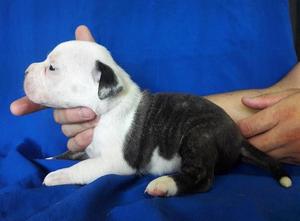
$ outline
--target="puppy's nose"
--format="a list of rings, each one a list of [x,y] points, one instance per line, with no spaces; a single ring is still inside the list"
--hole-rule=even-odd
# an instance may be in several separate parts
[[[29,65],[25,71],[25,74],[24,72],[25,76],[32,70],[33,64],[32,64],[30,65]]]

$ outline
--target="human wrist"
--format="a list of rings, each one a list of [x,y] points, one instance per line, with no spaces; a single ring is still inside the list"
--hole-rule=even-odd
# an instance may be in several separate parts
[[[270,93],[273,92],[277,92],[290,89],[300,89],[300,63],[298,63],[289,71],[287,75],[275,84],[268,88],[268,92]]]

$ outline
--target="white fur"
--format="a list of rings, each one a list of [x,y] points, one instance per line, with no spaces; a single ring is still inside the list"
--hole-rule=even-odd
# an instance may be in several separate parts
[[[169,173],[178,172],[180,168],[181,162],[181,157],[180,157],[176,154],[172,159],[168,160],[167,160],[160,156],[158,150],[159,148],[157,147],[154,151],[147,169],[149,173],[156,175],[160,175]]]
[[[286,176],[282,177],[281,177],[279,181],[282,186],[288,188],[292,186],[292,182],[290,178]]]
[[[48,186],[67,184],[86,184],[91,182],[97,178],[109,174],[120,174],[125,175],[137,173],[135,169],[131,168],[124,158],[123,153],[123,148],[126,135],[130,129],[133,122],[134,116],[142,96],[141,91],[124,70],[116,64],[107,49],[95,43],[79,41],[70,41],[58,45],[47,57],[45,61],[33,64],[28,67],[24,83],[24,88],[27,95],[32,101],[51,107],[60,108],[68,108],[82,106],[91,108],[97,115],[101,115],[100,123],[95,128],[92,143],[87,147],[86,151],[90,159],[82,161],[73,166],[55,171],[47,175],[43,183]],[[117,77],[118,84],[124,88],[120,93],[113,98],[100,100],[98,96],[98,81],[101,77],[95,68],[95,60],[99,60],[112,68]],[[177,171],[180,164],[180,159],[177,155],[170,161],[160,157],[156,148],[148,168],[148,172],[155,174],[161,174]],[[53,71],[49,70],[50,64],[55,70]]]
[[[145,192],[153,196],[173,196],[177,194],[178,190],[177,186],[175,182],[172,177],[166,176],[162,176],[150,182],[146,188]]]

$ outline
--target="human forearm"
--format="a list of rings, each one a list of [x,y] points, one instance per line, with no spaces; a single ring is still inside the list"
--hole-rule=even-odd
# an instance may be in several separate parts
[[[253,114],[258,111],[249,108],[244,105],[241,101],[242,97],[252,97],[270,93],[278,92],[284,90],[295,88],[300,88],[300,63],[298,63],[287,75],[278,82],[272,86],[268,88],[264,89],[253,89],[238,91],[230,92],[221,94],[209,95],[205,97],[224,109],[236,122]]]
[[[273,91],[279,91],[294,88],[300,88],[300,62],[299,62],[289,71],[287,75],[278,82],[272,86]]]
[[[207,99],[224,109],[232,118],[236,122],[251,115],[256,112],[255,110],[248,108],[244,105],[242,104],[241,100],[243,96],[257,96],[263,93],[266,90],[262,90],[254,89],[252,90],[247,90],[237,91],[220,94],[218,94],[206,96]]]

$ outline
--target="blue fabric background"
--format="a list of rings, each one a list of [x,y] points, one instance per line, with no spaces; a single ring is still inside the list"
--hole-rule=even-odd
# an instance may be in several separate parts
[[[12,101],[24,94],[22,87],[24,69],[31,63],[44,59],[47,53],[58,43],[74,38],[74,31],[77,25],[86,24],[90,27],[97,41],[107,47],[112,53],[115,59],[132,77],[142,87],[154,91],[185,92],[202,95],[248,88],[263,88],[271,85],[284,76],[296,62],[288,11],[288,2],[284,0],[190,0],[186,1],[132,0],[102,0],[42,1],[0,0],[0,192],[0,220],[203,220],[273,220],[295,221],[300,220],[299,200],[300,196],[300,168],[292,166],[286,166],[294,180],[294,186],[287,190],[282,188],[266,173],[256,168],[246,165],[241,165],[227,175],[218,176],[211,192],[167,199],[159,198],[151,198],[143,194],[144,188],[153,177],[123,176],[112,175],[101,178],[86,186],[71,185],[47,188],[42,186],[43,177],[50,171],[71,165],[75,162],[41,160],[46,156],[57,154],[65,150],[66,139],[60,132],[59,126],[54,123],[52,117],[52,109],[22,117],[13,117],[9,111],[9,106]]]

